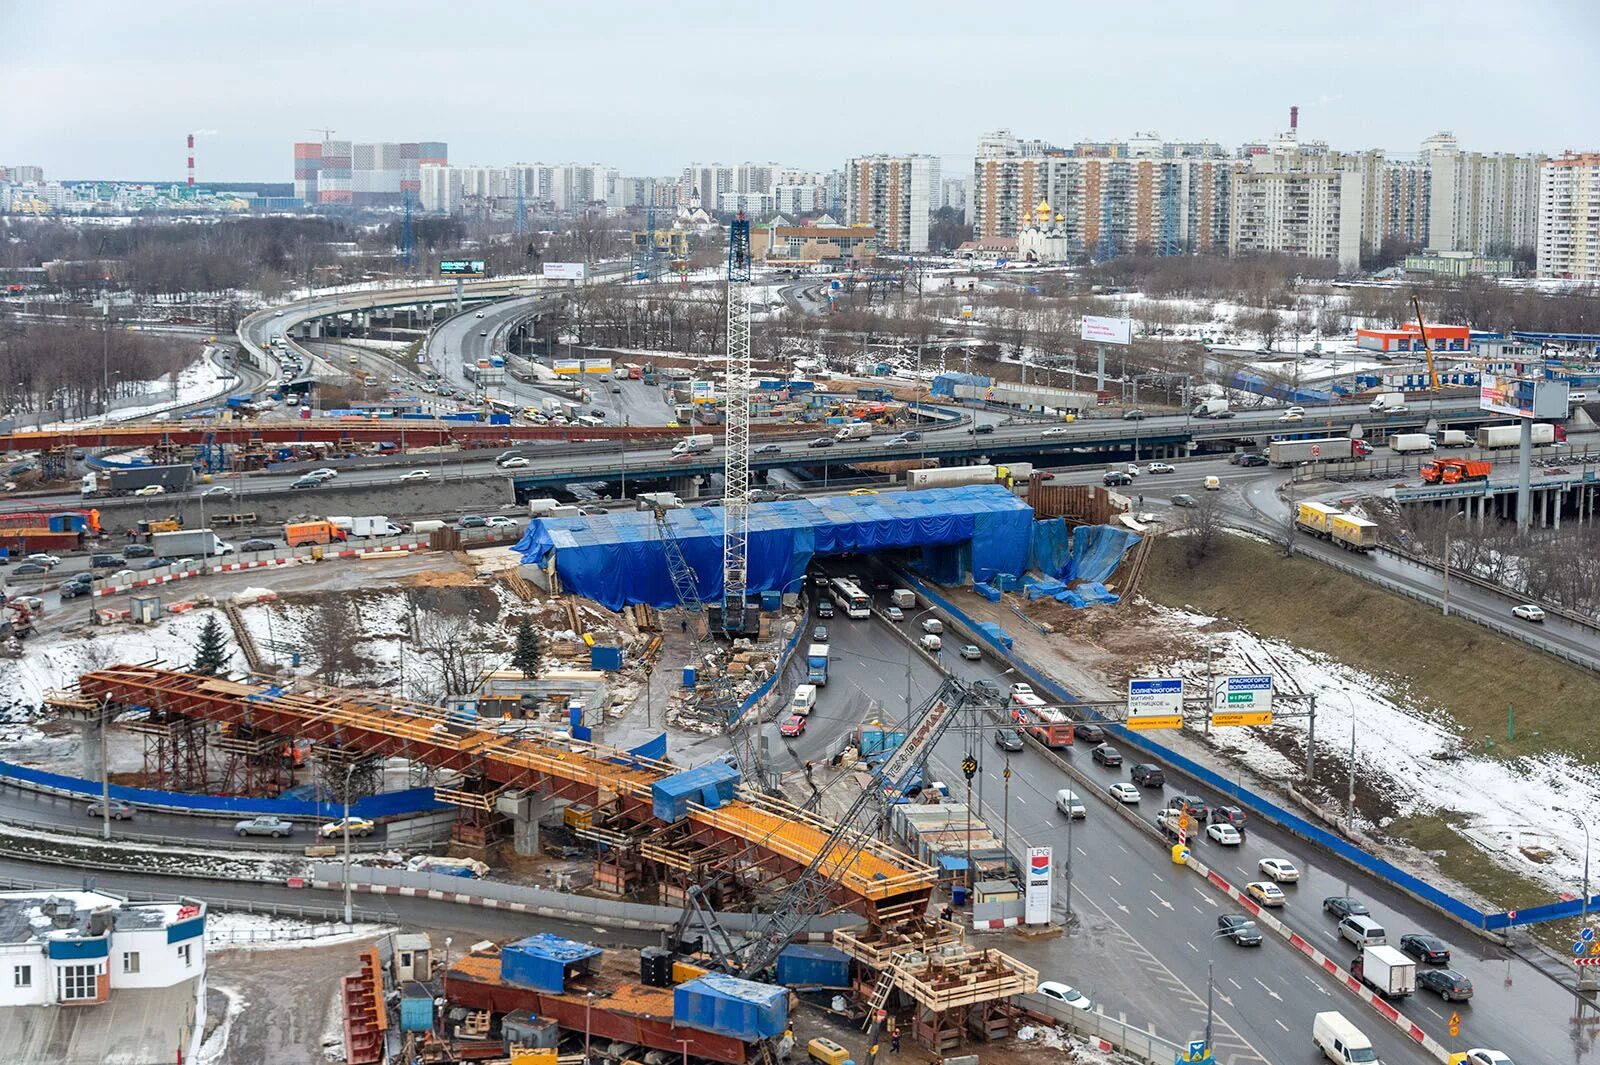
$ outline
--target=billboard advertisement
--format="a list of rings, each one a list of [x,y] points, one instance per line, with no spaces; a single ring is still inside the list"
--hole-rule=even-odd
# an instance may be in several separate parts
[[[485,260],[477,259],[467,260],[442,260],[439,264],[439,272],[442,276],[465,277],[476,277],[484,275],[486,267]]]
[[[706,380],[692,380],[690,384],[690,392],[691,402],[699,404],[710,403],[714,400],[713,382]]]
[[[1480,382],[1480,409],[1492,413],[1527,418],[1551,418],[1564,419],[1569,414],[1568,383],[1563,381],[1530,380],[1484,373]]]
[[[1182,726],[1183,680],[1179,678],[1130,678],[1127,698],[1128,728],[1135,730],[1178,729]]]
[[[547,262],[543,264],[542,274],[547,279],[574,280],[584,280],[586,276],[586,265],[580,262],[576,263],[564,262]]]
[[[601,374],[610,375],[612,371],[612,361],[608,359],[555,359],[552,364],[553,372],[561,376],[569,376],[581,374]]]
[[[1253,725],[1272,724],[1272,677],[1268,675],[1228,676],[1217,688],[1212,716],[1212,724],[1218,726]]]
[[[1131,344],[1131,319],[1125,318],[1086,315],[1081,318],[1081,339],[1089,342],[1125,345]]]
[[[1029,847],[1026,873],[1024,923],[1030,925],[1049,924],[1052,905],[1052,847]]]

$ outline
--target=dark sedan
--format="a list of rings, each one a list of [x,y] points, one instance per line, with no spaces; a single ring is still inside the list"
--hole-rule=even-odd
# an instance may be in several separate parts
[[[1366,904],[1355,898],[1335,896],[1323,898],[1323,908],[1325,912],[1330,913],[1341,920],[1349,916],[1364,916],[1370,913],[1369,909]]]
[[[1403,952],[1420,961],[1436,965],[1448,965],[1451,959],[1451,954],[1448,944],[1436,936],[1412,933],[1401,936],[1399,943],[1400,948]]]
[[[1024,748],[1023,738],[1017,730],[1010,728],[998,728],[994,734],[994,744],[1002,750],[1009,752],[1021,752]]]
[[[818,437],[810,441],[806,446],[813,449],[820,448],[830,448],[834,446],[834,440],[830,437]]]
[[[1423,970],[1417,973],[1416,978],[1417,985],[1439,994],[1444,1001],[1465,1001],[1473,996],[1473,985],[1469,978],[1457,971],[1447,968]]]
[[[1075,739],[1089,744],[1099,744],[1105,742],[1106,736],[1104,728],[1098,724],[1088,723],[1079,723],[1074,726],[1074,733]]]
[[[1260,946],[1264,937],[1254,921],[1242,914],[1225,914],[1218,917],[1217,924],[1238,946]]]
[[[1105,744],[1101,744],[1092,749],[1091,756],[1094,761],[1106,767],[1120,767],[1123,763],[1123,756],[1120,751]]]
[[[1216,807],[1211,811],[1209,819],[1211,823],[1227,823],[1240,830],[1244,829],[1247,817],[1243,810],[1236,806],[1227,805]]]

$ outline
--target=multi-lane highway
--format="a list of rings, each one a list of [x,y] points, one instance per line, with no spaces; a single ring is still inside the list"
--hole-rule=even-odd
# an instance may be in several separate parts
[[[1274,936],[1250,950],[1211,937],[1219,915],[1237,909],[1193,875],[1173,867],[1165,847],[1114,814],[1104,787],[1127,778],[1134,752],[1119,769],[1101,768],[1081,746],[1063,755],[1097,783],[1087,789],[1058,770],[1035,747],[1007,756],[995,747],[987,721],[981,733],[951,729],[936,750],[930,775],[948,782],[957,801],[965,797],[958,763],[970,747],[980,763],[972,791],[991,827],[1032,844],[1053,846],[1058,863],[1071,852],[1073,910],[1081,926],[1064,940],[1004,947],[1039,967],[1043,977],[1074,983],[1106,1008],[1176,1038],[1197,1037],[1202,1025],[1208,960],[1215,962],[1219,1061],[1307,1062],[1311,1016],[1320,1010],[1339,1009],[1370,1034],[1388,1065],[1427,1062],[1430,1058]],[[1398,1004],[1401,1011],[1451,1047],[1493,1046],[1521,1061],[1600,1062],[1592,1037],[1570,1022],[1576,1004],[1568,992],[1511,952],[1487,942],[1388,886],[1266,824],[1251,823],[1237,849],[1206,841],[1196,844],[1200,857],[1238,885],[1261,878],[1256,865],[1263,857],[1288,856],[1302,871],[1300,883],[1284,886],[1290,900],[1280,916],[1334,959],[1347,963],[1354,951],[1334,935],[1335,921],[1320,909],[1324,896],[1352,894],[1366,901],[1392,938],[1415,930],[1438,935],[1453,946],[1452,965],[1474,980],[1476,998],[1450,1007],[1425,991]],[[828,622],[832,644],[830,675],[805,736],[791,741],[768,735],[779,769],[794,771],[807,759],[821,758],[874,708],[888,721],[904,713],[908,669],[913,705],[933,692],[939,673],[880,619],[851,621],[840,616]],[[1225,799],[1169,772],[1166,789],[1143,789],[1139,813],[1148,820],[1172,796],[1198,794],[1214,803]],[[1013,679],[995,661],[967,662],[947,653],[942,664],[961,677],[1007,684]],[[1054,808],[1054,793],[1065,786],[1086,799],[1090,814],[1070,827]],[[1462,1037],[1451,1041],[1445,1025],[1452,1008],[1463,1017]],[[913,629],[920,614],[910,611],[901,628]],[[1065,903],[1065,884],[1057,881],[1057,908]]]

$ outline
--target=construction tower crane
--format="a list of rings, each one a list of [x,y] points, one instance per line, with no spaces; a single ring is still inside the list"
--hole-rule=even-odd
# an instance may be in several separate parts
[[[741,208],[730,225],[727,266],[727,341],[724,456],[723,630],[729,633],[744,633],[748,578],[751,344],[751,321],[750,302],[751,258],[750,223]]]
[[[815,918],[831,906],[829,892],[841,869],[848,868],[874,839],[894,800],[901,796],[916,772],[923,768],[939,739],[962,708],[977,705],[976,698],[962,682],[951,676],[919,707],[901,745],[882,763],[804,870],[751,934],[751,940],[739,958],[737,975],[751,980],[776,961],[778,954]]]
[[[1440,379],[1436,368],[1431,345],[1428,338],[1419,297],[1414,291],[1411,298],[1423,344],[1430,381],[1431,391],[1437,396],[1440,390]]]

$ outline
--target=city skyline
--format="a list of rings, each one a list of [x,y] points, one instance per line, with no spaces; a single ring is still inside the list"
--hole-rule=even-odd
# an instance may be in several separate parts
[[[1173,140],[1209,139],[1230,150],[1283,129],[1290,104],[1301,107],[1301,135],[1350,151],[1414,152],[1423,138],[1447,128],[1474,152],[1557,152],[1590,147],[1599,133],[1579,94],[1548,94],[1541,79],[1500,77],[1476,59],[1491,26],[1496,53],[1538,54],[1541,66],[1584,83],[1595,68],[1600,15],[1589,5],[1548,0],[1520,10],[1514,25],[1485,3],[1409,12],[1369,3],[1297,14],[1286,26],[1280,6],[1242,1],[1173,18],[1162,31],[1097,10],[1071,13],[1036,4],[1014,13],[1011,32],[971,27],[958,5],[884,5],[852,14],[849,30],[797,29],[780,16],[720,4],[665,26],[654,8],[637,7],[638,27],[560,9],[504,5],[481,21],[496,32],[444,34],[420,5],[319,7],[304,23],[275,12],[235,11],[219,22],[213,6],[178,4],[160,21],[108,5],[15,12],[0,50],[0,93],[28,105],[8,110],[0,135],[10,160],[37,164],[61,179],[124,178],[157,181],[184,177],[185,134],[196,131],[199,181],[290,181],[282,145],[316,139],[315,126],[332,126],[336,140],[379,141],[435,136],[450,141],[452,161],[494,165],[541,159],[596,160],[638,176],[673,176],[692,160],[777,160],[789,166],[832,170],[865,153],[934,154],[946,173],[961,172],[981,134],[1003,126],[1058,143],[1119,138],[1149,129]],[[1427,55],[1461,55],[1459,63],[1430,66],[1407,57],[1411,40],[1427,40]],[[1126,65],[1088,67],[1076,60],[1086,54],[1131,56]],[[866,39],[874,40],[870,66],[849,60]],[[831,75],[830,48],[850,76]]]

